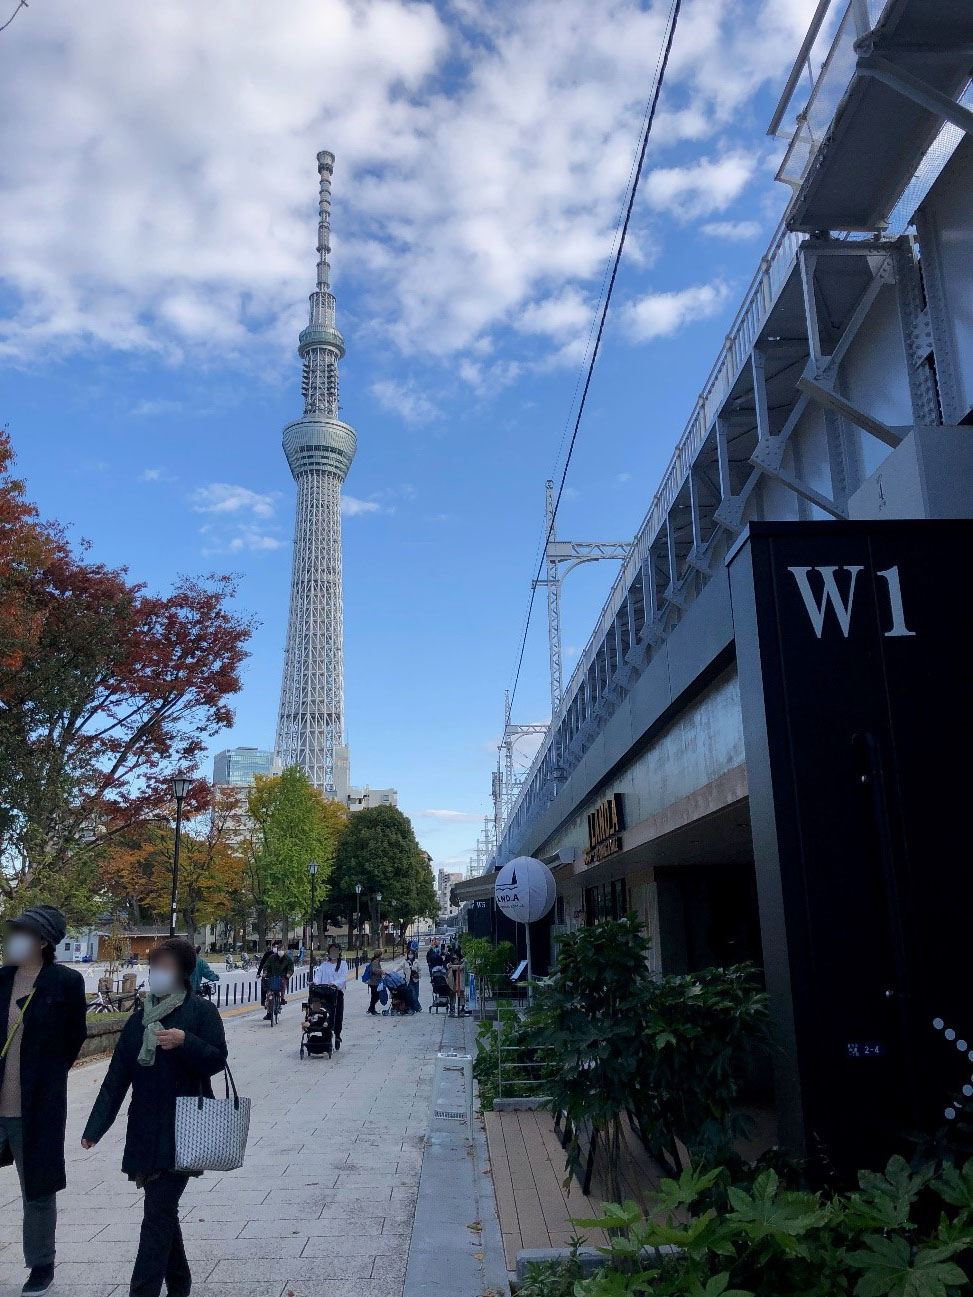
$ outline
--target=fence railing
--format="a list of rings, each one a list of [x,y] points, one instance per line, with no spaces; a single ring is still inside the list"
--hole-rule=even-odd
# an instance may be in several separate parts
[[[497,1047],[498,1064],[497,1073],[497,1098],[529,1097],[535,1099],[546,1099],[553,1071],[553,1060],[548,1057],[553,1049],[549,1046],[507,1045],[500,1043]]]
[[[253,978],[246,981],[220,982],[215,984],[215,989],[211,1001],[219,1008],[244,1007],[249,1004],[261,1005],[260,988],[261,979]],[[292,974],[289,983],[289,993],[295,993],[307,989],[309,973],[307,969]]]

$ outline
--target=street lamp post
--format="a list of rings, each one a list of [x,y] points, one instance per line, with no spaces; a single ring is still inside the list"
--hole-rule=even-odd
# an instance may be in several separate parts
[[[383,948],[381,916],[381,907],[382,893],[377,891],[375,895],[377,904],[377,924],[378,948],[381,954]]]
[[[359,882],[355,884],[356,900],[356,977],[357,979],[359,968],[359,955],[361,947],[361,924],[360,901],[362,890],[362,886]]]
[[[317,861],[311,861],[308,867],[311,889],[311,918],[309,940],[309,970],[312,975],[315,967],[313,950],[314,932],[316,921],[316,878],[319,867]]]
[[[183,802],[191,782],[189,778],[181,775],[177,775],[172,778],[172,789],[176,804],[176,815],[173,862],[170,914],[169,936],[174,938],[176,931],[176,922],[178,887],[178,880]]]

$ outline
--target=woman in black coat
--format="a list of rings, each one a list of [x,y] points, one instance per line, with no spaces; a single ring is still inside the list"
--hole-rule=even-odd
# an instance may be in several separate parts
[[[149,996],[125,1025],[82,1137],[83,1147],[90,1148],[102,1138],[116,1118],[130,1086],[132,1090],[122,1170],[146,1191],[139,1247],[130,1285],[130,1297],[159,1297],[164,1281],[170,1297],[188,1297],[192,1276],[185,1256],[177,1206],[190,1177],[175,1172],[175,1113],[177,1096],[213,1095],[209,1078],[224,1069],[227,1053],[223,1024],[216,1007],[191,993],[189,981],[196,959],[194,948],[183,939],[171,938],[153,949],[149,956]]]
[[[54,963],[55,949],[65,936],[64,916],[51,906],[35,906],[9,922],[4,944],[5,965],[0,969],[0,1049],[6,1052],[0,1060],[0,1167],[15,1163],[21,1182],[24,1212],[23,1233],[25,1263],[31,1271],[22,1293],[29,1297],[45,1292],[53,1281],[55,1253],[56,1193],[65,1187],[64,1143],[67,1108],[67,1076],[86,1036],[86,1002],[83,977],[76,971]]]

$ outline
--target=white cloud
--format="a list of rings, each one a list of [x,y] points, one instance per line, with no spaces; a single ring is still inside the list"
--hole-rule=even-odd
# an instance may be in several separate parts
[[[131,413],[133,417],[146,417],[179,412],[182,408],[182,401],[161,398],[154,399],[144,399],[140,401],[132,408]]]
[[[749,153],[733,152],[714,159],[702,158],[686,166],[654,169],[648,174],[645,185],[645,200],[654,210],[671,214],[684,221],[694,220],[701,216],[722,210],[738,198],[757,169],[757,160]]]
[[[251,551],[270,551],[282,548],[285,542],[279,537],[266,533],[255,527],[244,526],[228,542],[227,547],[230,552]]]
[[[527,305],[514,321],[516,328],[525,333],[545,335],[554,340],[568,340],[580,336],[583,343],[591,327],[595,307],[577,288],[568,286],[556,294],[548,296]]]
[[[301,325],[314,258],[315,151],[326,146],[336,151],[334,263],[337,275],[360,284],[360,325],[385,334],[408,355],[471,353],[498,329],[513,323],[562,348],[587,292],[601,282],[668,7],[660,0],[514,0],[435,7],[420,0],[291,0],[266,21],[241,21],[238,0],[171,0],[153,7],[124,0],[49,0],[4,33],[7,67],[0,88],[0,115],[7,129],[0,181],[1,275],[8,312],[0,322],[0,351],[30,360],[84,345],[153,352],[172,358],[213,356],[282,361]],[[720,155],[719,142],[763,84],[780,78],[800,41],[814,0],[697,0],[681,17],[646,183],[644,211],[684,216],[722,211],[745,186],[755,162],[737,152]],[[660,166],[660,154],[678,140],[708,155],[687,167]],[[466,381],[485,391],[507,376],[477,353]]]
[[[621,314],[623,328],[630,339],[639,342],[670,334],[693,321],[711,317],[723,307],[729,296],[729,287],[720,281],[694,286],[681,290],[648,294],[625,305]]]
[[[457,823],[472,823],[481,821],[482,815],[447,809],[427,809],[419,812],[420,817]]]
[[[702,233],[708,236],[733,241],[748,241],[757,237],[761,232],[762,227],[757,221],[749,220],[729,220],[704,223],[701,227]]]
[[[361,499],[342,493],[341,500],[341,511],[344,517],[353,517],[366,514],[382,513],[386,511],[378,501]]]
[[[139,474],[138,481],[145,483],[156,483],[173,480],[165,469],[158,467],[148,467]]]
[[[438,417],[439,411],[434,402],[417,388],[413,379],[402,382],[390,379],[375,381],[371,388],[372,393],[383,408],[401,417],[405,423],[416,424],[428,423]]]
[[[199,528],[199,533],[203,540],[201,551],[206,556],[272,551],[282,548],[286,544],[279,536],[265,531],[257,525],[249,523],[238,523],[228,528],[208,523]]]
[[[274,494],[261,494],[243,486],[219,482],[215,482],[195,489],[190,495],[190,504],[196,512],[223,514],[232,514],[249,511],[256,518],[269,518],[274,515],[276,508],[276,498]]]

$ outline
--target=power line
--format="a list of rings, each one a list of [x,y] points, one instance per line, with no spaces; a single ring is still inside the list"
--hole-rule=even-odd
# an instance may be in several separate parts
[[[552,514],[543,549],[545,553],[555,525],[568,471],[579,431],[600,347],[642,172],[648,145],[672,46],[682,0],[674,0],[669,15],[667,35],[657,65],[654,89],[650,98],[634,177],[631,184],[623,223],[612,263],[611,273],[604,299],[594,343]],[[531,587],[526,618],[510,695],[512,705],[519,682],[527,641],[530,619],[543,564],[543,551]]]
[[[6,29],[14,20],[22,9],[28,7],[28,0],[19,0],[19,2],[11,15],[0,27],[0,32]]]

